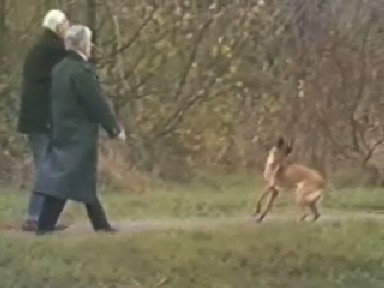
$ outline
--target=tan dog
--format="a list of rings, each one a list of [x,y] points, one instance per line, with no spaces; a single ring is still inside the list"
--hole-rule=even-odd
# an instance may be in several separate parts
[[[260,214],[257,218],[258,223],[262,221],[271,209],[274,201],[278,194],[283,189],[289,189],[296,188],[296,201],[303,212],[303,215],[298,219],[301,221],[305,220],[309,215],[310,211],[313,216],[313,221],[316,221],[320,216],[317,205],[317,203],[322,197],[322,193],[325,186],[325,181],[322,175],[317,171],[300,164],[290,163],[288,157],[292,151],[292,144],[289,146],[281,136],[275,145],[271,149],[268,156],[263,174],[264,178],[267,183],[266,188],[258,200],[256,210],[253,216],[255,217]],[[264,211],[261,214],[261,208],[262,202],[266,196],[269,196],[268,204]]]

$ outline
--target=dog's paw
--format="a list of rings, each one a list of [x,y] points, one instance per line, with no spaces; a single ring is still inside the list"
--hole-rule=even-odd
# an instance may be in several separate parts
[[[262,216],[258,216],[260,217],[256,217],[255,221],[257,222],[255,223],[261,223],[263,221],[264,217]]]

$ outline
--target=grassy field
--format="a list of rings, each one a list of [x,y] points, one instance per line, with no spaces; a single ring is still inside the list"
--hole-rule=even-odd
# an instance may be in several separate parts
[[[170,230],[164,231],[151,231],[134,234],[116,235],[57,235],[39,238],[33,236],[2,233],[0,237],[0,288],[53,288],[70,287],[79,288],[108,287],[121,288],[125,287],[214,288],[371,288],[384,288],[384,221],[353,220],[340,222],[308,224],[270,222],[259,225],[247,223],[235,225],[222,225],[209,230],[191,231]],[[195,185],[188,188],[183,187],[163,188],[146,194],[102,193],[102,200],[110,217],[114,219],[150,219],[204,217],[229,217],[249,215],[259,192],[253,185],[229,185],[213,189]],[[330,191],[323,201],[324,211],[375,212],[384,212],[384,190],[354,189]],[[0,220],[4,222],[22,218],[27,194],[4,189],[0,195]],[[64,220],[74,222],[85,220],[85,213],[81,206],[72,204],[65,209]],[[292,199],[288,194],[279,200],[273,213],[296,212]]]
[[[142,194],[116,193],[101,193],[100,197],[110,217],[117,219],[123,219],[128,218],[133,219],[171,217],[182,218],[195,217],[212,217],[249,215],[253,210],[261,190],[257,183],[248,180],[241,182],[242,180],[234,177],[225,180],[223,186],[210,186],[199,183],[185,187],[172,186],[159,188],[149,193]],[[384,212],[384,188],[369,189],[356,188],[327,191],[322,202],[323,211],[332,210],[377,212]],[[14,220],[23,216],[28,195],[13,189],[0,189],[0,221]],[[273,212],[288,211],[293,213],[297,212],[294,200],[294,195],[288,193],[278,196]],[[86,214],[82,206],[69,202],[64,211],[63,218],[69,221],[74,221],[80,218],[84,219]]]
[[[235,227],[223,227],[210,231],[174,231],[148,232],[127,236],[82,236],[66,238],[58,235],[40,239],[32,237],[0,237],[0,275],[1,287],[55,288],[68,287],[88,288],[99,287],[163,287],[182,288],[197,287],[214,288],[218,287],[313,288],[384,288],[384,225],[373,222],[347,222],[342,224],[323,225],[271,224],[259,226],[243,225]]]

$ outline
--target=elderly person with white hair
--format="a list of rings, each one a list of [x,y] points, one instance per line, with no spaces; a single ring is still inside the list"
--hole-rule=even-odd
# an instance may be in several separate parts
[[[96,181],[98,141],[98,135],[99,125],[106,131],[110,138],[117,138],[125,141],[125,134],[124,129],[120,127],[114,115],[102,93],[93,65],[88,62],[91,52],[92,42],[91,44],[92,33],[88,27],[80,25],[73,25],[68,30],[65,41],[67,52],[67,56],[53,68],[51,94],[52,92],[52,136],[47,153],[40,170],[35,190],[45,196],[45,201],[38,222],[37,235],[45,234],[54,231],[54,227],[68,199],[85,204],[88,216],[95,231],[114,232],[115,230],[109,223],[96,192]]]
[[[18,131],[28,136],[29,143],[33,156],[35,171],[39,169],[40,164],[46,150],[50,131],[50,97],[51,71],[54,65],[63,59],[65,55],[64,36],[69,26],[69,22],[66,15],[60,10],[53,9],[47,12],[43,20],[42,24],[44,31],[42,35],[35,45],[30,49],[25,59],[23,67],[20,109],[18,124]],[[33,190],[30,195],[27,216],[21,228],[26,231],[35,231],[37,227],[37,221],[42,205],[44,198]],[[57,225],[55,229],[62,230],[68,227],[64,225]]]

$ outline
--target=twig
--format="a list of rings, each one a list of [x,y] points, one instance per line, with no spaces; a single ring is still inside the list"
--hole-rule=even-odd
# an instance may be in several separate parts
[[[117,55],[114,55],[116,58],[117,69],[119,74],[120,79],[125,87],[125,82],[124,61],[122,57],[123,56],[118,53],[115,54]],[[121,40],[120,27],[118,21],[118,17],[115,15],[113,15],[113,20],[116,37],[117,47],[118,51],[121,47]]]
[[[140,35],[141,33],[150,22],[152,19],[153,21],[153,16],[155,13],[159,8],[159,6],[156,6],[152,11],[150,15],[149,15],[135,32],[133,35],[126,44],[122,45],[124,44],[121,43],[116,51],[113,51],[108,55],[102,58],[102,60],[107,60],[105,59],[111,58],[115,56],[115,54],[119,54],[124,51],[128,49],[133,45]],[[115,14],[113,17],[117,17]]]
[[[186,66],[182,74],[179,82],[173,97],[175,99],[179,98],[178,97],[181,93],[183,89],[191,69],[192,65],[195,60],[198,48],[201,41],[203,37],[205,32],[208,28],[213,22],[215,18],[210,18],[203,24],[202,24],[195,39],[193,48],[191,52]]]
[[[135,279],[132,279],[132,283],[136,286],[141,288],[145,287]]]
[[[134,123],[130,120],[129,116],[124,123],[127,127],[129,134],[128,141],[129,139],[129,144],[135,148],[135,150],[140,152],[142,157],[147,154],[144,148],[144,142],[143,137],[139,137],[139,136],[134,129]],[[128,84],[125,76],[124,65],[123,55],[119,53],[116,55],[117,69],[119,74],[120,82],[126,92],[130,90],[129,84]],[[118,19],[119,18],[114,14],[113,19],[117,43],[117,49],[121,48],[122,44]],[[132,105],[129,106],[130,117],[134,114],[132,110]],[[130,164],[133,165],[133,163]]]
[[[191,52],[186,66],[183,72],[179,81],[173,97],[176,101],[182,92],[191,69],[193,63],[196,57],[197,51],[205,32],[213,22],[215,18],[211,17],[206,22],[201,25],[197,35],[194,42],[194,46]],[[155,137],[160,137],[165,135],[169,129],[168,127],[173,120],[178,119],[182,119],[185,111],[189,109],[200,97],[196,97],[189,100],[183,109],[175,112],[172,117],[168,118],[165,122],[167,123],[162,123],[153,129],[153,131],[158,131],[160,126],[166,127],[162,133],[158,133]]]
[[[153,286],[155,287],[159,287],[167,283],[169,279],[168,277],[165,277],[163,278],[158,282]]]
[[[379,141],[378,139],[374,145],[372,145],[372,146],[369,150],[364,159],[362,163],[363,168],[371,158],[378,147],[382,145],[384,143],[384,139],[379,139]]]

